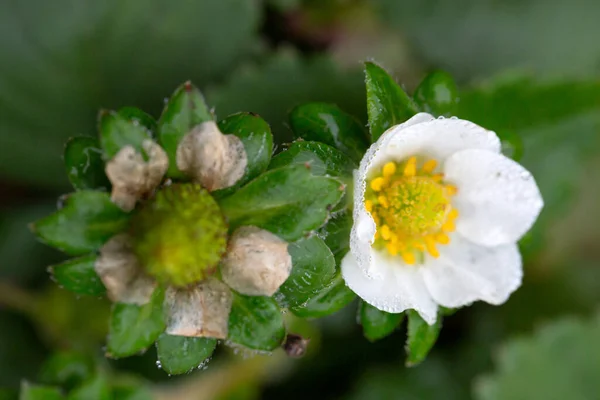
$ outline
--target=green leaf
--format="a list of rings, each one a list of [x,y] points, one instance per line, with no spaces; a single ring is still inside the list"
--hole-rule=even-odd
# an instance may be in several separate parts
[[[296,307],[289,308],[292,313],[300,317],[308,317],[317,318],[330,315],[340,310],[346,306],[356,298],[355,293],[350,290],[346,285],[338,269],[333,280],[322,290],[313,296],[306,302]]]
[[[361,160],[369,145],[368,137],[361,122],[352,116],[346,113],[337,106],[333,104],[323,103],[310,103],[298,106],[291,111],[289,118],[291,127],[296,138],[303,138],[304,140],[321,142],[337,148],[357,162]]]
[[[188,78],[201,87],[225,79],[240,63],[258,50],[260,25],[262,20],[261,3],[243,0],[175,2],[165,6],[161,1],[130,0],[125,4],[119,0],[98,1],[84,0],[77,2],[82,7],[73,7],[72,0],[54,0],[51,8],[46,0],[31,0],[26,2],[0,2],[0,25],[10,33],[27,26],[27,37],[2,33],[5,40],[0,41],[0,56],[3,66],[0,78],[0,149],[11,149],[0,157],[0,176],[13,182],[67,190],[68,184],[60,158],[67,139],[78,132],[92,132],[95,128],[94,116],[99,105],[115,108],[125,104],[134,105],[155,115],[159,114],[164,100],[178,83]]]
[[[332,253],[323,240],[316,236],[307,239],[303,239],[289,245],[288,251],[292,259],[292,270],[290,276],[279,289],[283,304],[287,307],[295,307],[300,305],[309,300],[311,297],[320,292],[331,282],[335,274],[335,261]]]
[[[113,392],[114,400],[153,400],[154,398],[151,391],[148,387],[140,386],[140,384],[136,385],[130,384],[132,385],[119,385],[113,387]]]
[[[216,339],[210,338],[198,338],[169,335],[163,332],[159,337],[156,343],[158,359],[162,368],[169,374],[182,374],[190,371],[202,365],[204,361],[208,359],[214,351],[217,343]]]
[[[407,338],[406,349],[407,353],[406,364],[408,366],[414,366],[424,361],[430,351],[433,347],[439,335],[441,329],[442,321],[441,315],[438,315],[436,322],[432,325],[427,324],[419,315],[415,310],[407,310],[408,322]]]
[[[138,108],[129,106],[127,107],[123,107],[118,110],[118,114],[128,120],[139,123],[151,132],[155,132],[157,127],[157,122],[153,117],[142,110]]]
[[[142,306],[131,304],[115,303],[112,308],[111,314],[107,347],[107,356],[113,358],[118,358],[131,356],[144,351],[153,343],[165,329],[165,323],[163,317],[163,308],[164,290],[157,288],[152,295],[150,302]]]
[[[74,293],[93,296],[101,296],[106,292],[105,288],[94,268],[97,256],[94,254],[72,259],[50,267],[50,271],[55,281],[61,286]]]
[[[90,358],[79,353],[71,352],[58,352],[51,356],[42,366],[39,376],[40,382],[45,384],[56,385],[71,389],[90,377],[94,372],[95,368],[93,362]]]
[[[371,141],[375,142],[388,128],[406,121],[419,111],[413,101],[395,81],[383,68],[372,62],[366,62],[365,67],[367,98],[367,107],[369,124],[371,135]]]
[[[91,137],[82,137],[70,138],[65,146],[64,155],[64,159],[68,177],[73,187],[77,190],[96,189],[109,190],[110,183],[104,171],[105,165],[102,156],[102,151],[98,139]]]
[[[346,211],[336,214],[326,222],[328,223],[320,229],[318,234],[325,242],[332,252],[335,258],[336,265],[340,266],[342,258],[344,257],[349,250],[349,242],[353,221],[351,211]]]
[[[177,148],[180,142],[186,134],[190,132],[194,127],[204,122],[213,120],[213,116],[206,104],[203,96],[199,90],[188,81],[177,88],[166,105],[158,122],[158,139],[160,144],[169,156],[169,168],[167,174],[171,177],[183,177],[184,175],[177,169],[176,156]]]
[[[250,113],[238,113],[229,116],[218,123],[220,130],[226,134],[232,134],[238,137],[242,142],[247,155],[248,163],[244,176],[231,188],[225,189],[231,192],[240,187],[266,170],[269,165],[273,151],[273,137],[268,123],[258,115]]]
[[[19,400],[19,394],[18,390],[14,389],[2,388],[0,388],[0,400]]]
[[[275,300],[269,297],[257,296],[245,296],[233,292],[233,304],[229,318],[228,335],[228,339],[232,342],[246,347],[250,349],[265,351],[271,351],[280,346],[285,336],[285,330],[281,313],[278,305]]]
[[[364,335],[368,340],[373,342],[383,338],[391,334],[400,324],[404,318],[404,314],[402,313],[393,314],[382,311],[370,305],[363,301],[362,300],[359,304],[358,314],[360,323],[362,326]]]
[[[423,111],[439,116],[453,116],[458,102],[458,92],[456,84],[452,76],[446,72],[442,71],[434,71],[425,77],[414,92],[414,100],[417,106]]]
[[[309,166],[312,174],[320,176],[327,175],[337,177],[348,178],[352,177],[353,170],[356,168],[356,164],[346,155],[333,147],[322,143],[309,141],[298,141],[293,143],[284,151],[276,155],[271,162],[268,168],[273,169],[291,165]]]
[[[359,70],[342,70],[330,58],[323,56],[312,57],[308,59],[295,52],[284,50],[271,55],[260,62],[247,63],[240,66],[238,71],[220,86],[215,86],[206,92],[207,98],[219,113],[226,115],[243,110],[250,110],[257,113],[270,123],[276,142],[290,141],[292,137],[288,124],[288,115],[290,110],[299,104],[317,101],[334,103],[351,114],[361,118],[361,121],[366,122],[364,99],[364,86],[361,81],[361,74]]]
[[[600,382],[597,375],[600,370],[600,347],[597,342],[600,335],[600,316],[596,316],[588,321],[574,318],[566,318],[549,323],[529,336],[510,340],[502,346],[501,350],[497,355],[496,372],[475,381],[475,398],[479,400],[530,399],[565,399],[584,400],[597,398],[600,391]]]
[[[344,187],[338,180],[329,177],[315,176],[305,166],[291,166],[268,171],[230,196],[220,200],[221,210],[228,220],[231,230],[243,225],[253,225],[270,231],[289,242],[294,241],[324,224],[329,214],[328,210],[338,203],[344,192]]]
[[[19,400],[59,400],[64,398],[61,393],[60,389],[51,387],[34,385],[24,382],[21,385],[21,390]]]
[[[109,400],[113,399],[110,389],[106,380],[102,375],[97,375],[97,376],[84,383],[78,388],[69,393],[68,400]]]
[[[124,147],[130,145],[134,147],[134,149],[142,154],[145,154],[142,148],[143,141],[147,139],[151,139],[151,134],[149,130],[141,124],[124,117],[118,113],[113,111],[101,111],[99,117],[98,131],[99,131],[100,142],[104,152],[104,156],[106,160],[110,160]]]
[[[81,191],[68,195],[65,201],[63,208],[31,225],[32,232],[46,244],[57,248],[70,255],[82,255],[98,249],[111,237],[125,229],[128,223],[129,216],[114,204],[107,193],[92,191]]]

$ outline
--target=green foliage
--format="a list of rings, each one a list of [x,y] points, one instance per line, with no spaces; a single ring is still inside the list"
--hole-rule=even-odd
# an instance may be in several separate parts
[[[280,153],[273,158],[269,167],[272,169],[290,165],[295,165],[308,166],[312,174],[320,176],[325,175],[344,178],[350,178],[356,165],[348,156],[335,148],[322,143],[309,141],[298,141],[291,144],[285,151]]]
[[[330,283],[316,294],[312,295],[310,299],[304,303],[298,306],[290,308],[291,312],[300,317],[317,318],[328,316],[342,309],[355,299],[356,295],[347,287],[343,279],[339,269]]]
[[[251,113],[238,113],[229,116],[221,121],[218,126],[223,133],[236,135],[242,141],[247,156],[248,164],[244,176],[231,188],[226,189],[229,193],[240,187],[266,170],[269,165],[273,151],[273,137],[268,123],[259,116]]]
[[[406,349],[407,353],[406,364],[408,366],[414,366],[421,363],[425,359],[437,340],[441,329],[442,322],[442,318],[439,314],[436,322],[432,325],[427,324],[414,310],[407,310],[408,322],[408,327]]]
[[[153,117],[142,110],[138,108],[134,107],[123,107],[118,110],[118,114],[123,117],[133,122],[136,122],[143,126],[151,132],[155,132],[157,128],[157,122]]]
[[[60,386],[69,389],[73,388],[91,377],[95,370],[94,362],[90,358],[80,353],[72,352],[59,352],[52,355],[49,359],[45,361],[39,374],[39,381],[44,384]]]
[[[404,314],[402,313],[393,314],[382,311],[362,301],[359,303],[358,314],[358,318],[359,322],[362,326],[364,336],[370,341],[376,341],[389,335],[400,325],[404,318]]]
[[[180,82],[189,79],[202,86],[226,76],[239,62],[255,51],[258,39],[257,30],[260,20],[260,4],[244,0],[230,0],[166,3],[159,1],[133,0],[124,5],[120,0],[97,1],[83,0],[75,8],[70,0],[56,0],[49,6],[45,0],[29,0],[22,2],[1,2],[0,7],[0,24],[4,40],[0,41],[0,52],[3,63],[0,86],[0,149],[12,149],[0,158],[0,175],[25,184],[37,184],[43,187],[66,188],[67,183],[58,155],[69,137],[84,132],[93,132],[93,116],[99,107],[117,108],[125,104],[137,106],[156,115],[164,97]]]
[[[321,142],[337,148],[357,162],[361,160],[369,144],[368,138],[362,124],[354,117],[344,112],[337,106],[333,104],[323,103],[308,103],[303,105],[295,107],[291,112],[289,118],[290,124],[295,137],[310,141]]]
[[[439,116],[453,116],[459,99],[457,86],[452,76],[444,71],[434,71],[425,77],[415,91],[413,96],[416,104],[421,110]]]
[[[285,335],[285,329],[282,316],[278,305],[273,298],[258,296],[245,296],[233,292],[233,304],[229,318],[228,335],[228,340],[235,344],[241,345],[250,349],[264,351],[272,351],[281,345]]]
[[[289,245],[288,251],[292,259],[292,271],[289,277],[286,281],[279,289],[282,305],[291,308],[299,306],[324,289],[331,281],[335,274],[335,261],[332,253],[323,240],[316,236],[307,239],[303,239]]]
[[[32,232],[41,240],[48,245],[52,246],[70,255],[82,255],[98,249],[111,237],[126,228],[130,216],[111,202],[109,194],[93,191],[80,191],[69,195],[64,200],[64,206],[53,214],[39,220],[31,225]]]
[[[79,190],[93,189],[108,190],[110,187],[110,183],[104,172],[104,162],[102,158],[102,150],[99,142],[96,138],[88,137],[73,137],[65,144],[64,157],[65,165],[68,177],[74,189]]]
[[[96,255],[89,255],[78,258],[72,259],[50,267],[50,271],[55,281],[61,286],[75,293],[80,294],[94,296],[99,296],[105,294],[105,288],[96,272],[94,267],[97,257]]]
[[[334,207],[339,201],[344,192],[343,185],[334,178],[315,176],[305,166],[291,166],[275,169],[267,172],[254,180],[233,194],[219,201],[222,213],[228,218],[231,230],[243,225],[253,225],[270,231],[288,241],[294,241],[325,223],[328,215],[327,207]]]
[[[177,169],[176,156],[177,147],[184,136],[188,133],[196,126],[204,122],[213,120],[213,116],[206,104],[203,96],[197,88],[189,81],[177,88],[166,105],[158,122],[158,138],[160,144],[166,152],[169,158],[169,168],[167,174],[171,177],[183,177],[183,174]]]
[[[131,146],[143,155],[146,154],[142,148],[142,143],[146,140],[151,138],[151,133],[146,127],[137,122],[124,117],[118,113],[113,111],[101,111],[99,115],[98,129],[99,133],[100,141],[104,154],[104,158],[108,160],[112,159],[123,147]]]
[[[115,303],[112,308],[110,322],[106,356],[113,358],[127,357],[145,351],[159,336],[165,329],[165,324],[163,316],[163,308],[164,290],[157,288],[152,295],[150,302],[141,306],[133,304]]]
[[[98,374],[93,378],[84,383],[79,387],[69,393],[68,400],[86,400],[90,399],[99,400],[109,400],[113,399],[108,383],[102,375]]]
[[[418,112],[417,107],[413,101],[395,81],[383,68],[372,62],[365,62],[365,78],[367,94],[367,106],[369,125],[371,136],[371,141],[374,142],[390,127],[404,122]]]
[[[581,400],[595,398],[600,391],[600,382],[597,375],[600,370],[600,348],[597,343],[600,332],[600,317],[596,315],[593,319],[586,321],[579,319],[569,318],[549,323],[541,329],[529,336],[510,340],[503,345],[496,363],[496,372],[476,382],[475,390],[476,398],[484,400],[521,399],[568,399]]]
[[[342,259],[349,250],[349,240],[353,222],[351,211],[345,211],[336,214],[329,220],[325,226],[320,229],[319,234],[323,239],[332,252],[338,266],[340,265]]]
[[[24,382],[21,386],[21,388],[19,400],[56,400],[65,399],[62,395],[60,390],[57,388],[35,385]]]
[[[201,366],[212,354],[216,347],[217,341],[212,338],[198,338],[169,335],[163,332],[156,342],[157,353],[161,368],[170,374],[183,374]]]

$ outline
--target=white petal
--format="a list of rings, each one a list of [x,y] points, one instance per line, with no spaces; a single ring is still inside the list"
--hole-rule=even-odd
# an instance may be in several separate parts
[[[409,309],[415,309],[428,324],[432,324],[436,321],[437,313],[437,305],[431,297],[426,287],[418,266],[410,266],[405,264],[398,258],[392,258],[378,252],[373,252],[371,269],[374,273],[367,275],[359,266],[355,257],[350,251],[343,259],[341,265],[342,273],[348,287],[352,290],[367,303],[381,310],[391,313],[399,313]]]
[[[520,286],[522,278],[522,263],[517,244],[510,244],[494,247],[484,247],[471,242],[458,234],[454,234],[449,245],[439,247],[440,255],[437,259],[428,257],[422,268],[423,276],[428,289],[436,302],[442,306],[454,308],[463,306],[478,300],[497,305],[505,302],[513,291]]]
[[[533,225],[543,206],[543,201],[533,176],[518,163],[502,155],[483,150],[466,150],[454,154],[446,160],[444,167],[446,180],[458,186],[458,192],[454,200],[454,204],[459,212],[459,217],[456,222],[458,232],[475,243],[487,246],[494,246],[518,241]]]
[[[485,129],[469,121],[452,118],[448,119],[444,118],[435,119],[428,114],[418,114],[406,123],[391,128],[383,134],[381,138],[372,146],[376,149],[370,157],[369,150],[361,163],[361,169],[366,173],[372,168],[380,168],[387,162],[391,160],[400,161],[414,155],[421,155],[442,162],[449,156],[458,151],[468,149],[482,149],[498,153],[501,147],[500,141],[494,132]]]

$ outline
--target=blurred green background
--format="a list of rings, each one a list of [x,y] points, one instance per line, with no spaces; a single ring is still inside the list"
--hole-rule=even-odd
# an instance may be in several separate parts
[[[438,343],[425,363],[412,369],[404,368],[404,329],[374,344],[363,338],[354,305],[331,317],[313,321],[288,320],[288,325],[312,338],[309,354],[301,360],[288,359],[279,351],[270,356],[233,355],[221,349],[206,369],[172,379],[155,366],[153,352],[110,364],[117,370],[144,376],[157,398],[164,399],[531,399],[600,399],[600,321],[596,316],[600,302],[600,178],[600,24],[600,2],[594,0],[143,0],[0,0],[0,387],[17,388],[21,379],[36,380],[42,361],[57,349],[74,349],[100,355],[107,328],[107,302],[98,299],[80,298],[58,288],[49,279],[45,268],[64,256],[36,242],[26,224],[52,211],[60,195],[70,191],[61,157],[64,143],[70,136],[94,134],[97,109],[137,106],[156,116],[173,89],[188,78],[201,88],[220,119],[236,111],[255,111],[269,122],[279,144],[290,140],[286,113],[297,104],[310,101],[331,101],[366,122],[365,95],[361,60],[373,59],[385,66],[410,93],[429,70],[441,68],[455,76],[460,88],[459,114],[514,140],[509,152],[524,153],[520,161],[534,173],[547,204],[535,228],[522,242],[526,278],[521,289],[501,308],[478,303],[447,318]]]

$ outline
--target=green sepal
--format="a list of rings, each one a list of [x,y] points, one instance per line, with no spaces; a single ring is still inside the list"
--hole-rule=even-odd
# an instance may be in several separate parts
[[[167,174],[169,177],[182,178],[186,176],[177,168],[176,159],[177,149],[179,144],[185,135],[189,133],[194,127],[204,122],[212,121],[214,118],[207,105],[202,94],[192,83],[188,81],[177,88],[166,105],[158,121],[157,136],[160,144],[167,154],[169,158],[169,167]]]
[[[265,171],[269,165],[273,151],[273,136],[269,124],[259,116],[251,113],[237,113],[227,117],[218,123],[219,128],[223,134],[232,134],[239,138],[243,144],[246,154],[248,163],[245,170],[243,177],[232,187],[213,192],[213,195],[220,196],[231,193],[249,181],[255,178]]]
[[[53,265],[49,269],[55,281],[62,287],[74,293],[93,296],[100,296],[105,294],[106,290],[95,270],[95,263],[98,257],[94,254],[68,260],[60,264]]]
[[[442,71],[434,71],[425,77],[415,91],[413,96],[415,104],[423,111],[438,116],[450,116],[454,115],[458,101],[458,90],[455,82],[453,78],[449,73]]]
[[[363,330],[363,334],[369,341],[373,342],[383,338],[391,334],[400,325],[404,318],[404,313],[399,313],[393,314],[382,311],[374,307],[363,301],[360,301],[358,309],[358,318]]]
[[[231,230],[243,225],[252,225],[269,231],[289,242],[295,241],[326,223],[330,210],[338,203],[345,191],[345,187],[339,180],[329,177],[312,175],[310,169],[303,166],[289,166],[268,171],[245,186],[230,196],[218,200],[222,212],[228,220]]]
[[[127,106],[119,109],[118,114],[127,119],[136,122],[140,124],[152,132],[155,132],[157,128],[157,122],[153,117],[142,110],[135,107]]]
[[[307,317],[316,318],[324,317],[332,314],[344,308],[356,298],[356,294],[347,287],[343,279],[339,269],[330,283],[320,291],[312,296],[309,300],[299,306],[290,308],[290,311],[297,316],[305,318]]]
[[[130,216],[114,204],[107,193],[94,191],[79,191],[67,196],[63,207],[54,213],[30,225],[31,230],[41,241],[70,255],[82,255],[98,249],[112,236],[126,229]]]
[[[367,108],[368,118],[371,136],[371,141],[374,142],[388,129],[393,126],[404,122],[417,113],[418,109],[415,103],[383,68],[372,62],[366,62],[365,67],[367,99]]]
[[[357,165],[345,154],[330,145],[312,141],[296,141],[289,146],[286,150],[276,155],[272,160],[269,166],[270,170],[290,165],[300,165],[309,167],[312,174],[319,176],[327,175],[337,177],[348,178],[352,177],[353,171]]]
[[[228,340],[235,344],[241,345],[250,349],[264,351],[272,351],[281,345],[285,337],[285,328],[279,306],[273,298],[260,296],[246,296],[233,292],[233,302],[228,325]]]
[[[432,325],[427,324],[416,311],[411,310],[406,311],[408,322],[406,349],[407,356],[406,359],[406,366],[414,366],[424,361],[437,340],[442,326],[442,316],[438,315],[436,322]]]
[[[290,276],[279,289],[279,294],[278,298],[284,307],[294,307],[299,306],[307,301],[314,295],[324,290],[334,277],[335,273],[335,261],[332,253],[323,240],[315,236],[289,244],[288,251],[292,259],[292,270]]]
[[[114,358],[128,357],[144,351],[155,342],[158,337],[165,329],[165,324],[163,316],[163,310],[164,290],[159,287],[153,293],[149,303],[141,306],[134,304],[115,303],[111,311],[111,315],[109,325],[109,333],[107,343],[107,357]]]
[[[70,393],[67,398],[69,400],[112,400],[111,390],[105,377],[99,374],[81,385]]]
[[[68,178],[75,190],[98,189],[108,191],[111,186],[109,181],[105,173],[105,164],[102,155],[102,150],[98,139],[93,137],[83,136],[71,138],[66,142],[64,153],[64,160]]]
[[[328,220],[326,225],[319,230],[318,235],[322,238],[333,254],[338,268],[341,264],[342,258],[346,255],[350,248],[349,244],[351,231],[353,223],[352,212],[348,210],[335,214]]]
[[[217,340],[213,338],[201,338],[177,336],[162,333],[156,342],[157,354],[161,368],[169,374],[183,374],[201,366],[213,353],[217,344]]]
[[[337,106],[333,104],[325,103],[308,103],[295,107],[291,112],[289,118],[290,124],[295,137],[310,141],[321,142],[331,146],[335,147],[357,162],[361,160],[369,145],[368,137],[362,124],[354,117],[346,113]]]
[[[95,370],[95,367],[92,359],[79,353],[63,351],[55,353],[48,359],[44,363],[41,368],[39,375],[40,382],[45,384],[62,386],[69,390],[80,384],[84,381],[91,377]]]
[[[98,129],[99,133],[100,141],[104,154],[104,160],[110,160],[123,148],[131,144],[134,149],[145,157],[145,153],[142,147],[143,140],[152,139],[151,133],[146,127],[127,118],[114,111],[102,110],[99,115]]]
[[[60,400],[64,398],[59,388],[37,385],[30,384],[26,382],[22,382],[20,391],[19,400]]]

